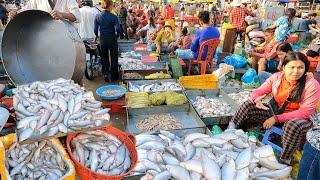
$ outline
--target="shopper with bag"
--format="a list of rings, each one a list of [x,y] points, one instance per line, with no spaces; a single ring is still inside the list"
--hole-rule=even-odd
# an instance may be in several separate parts
[[[249,121],[255,122],[265,129],[268,129],[276,124],[282,126],[282,150],[280,158],[283,163],[290,164],[292,156],[300,142],[312,126],[312,122],[309,120],[309,116],[315,112],[317,104],[320,98],[320,84],[312,77],[306,75],[310,66],[306,56],[299,52],[289,52],[286,56],[282,64],[282,72],[275,73],[263,84],[251,94],[251,99],[242,104],[229,123],[229,128],[245,128],[250,125]],[[272,102],[269,107],[263,103],[263,99],[268,95],[272,95]]]

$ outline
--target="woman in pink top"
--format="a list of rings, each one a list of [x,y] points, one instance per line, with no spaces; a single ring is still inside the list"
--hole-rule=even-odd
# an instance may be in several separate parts
[[[282,150],[280,158],[284,163],[290,164],[292,156],[301,141],[305,136],[309,128],[312,127],[312,123],[309,119],[310,115],[315,112],[320,96],[320,84],[312,77],[306,75],[310,66],[306,56],[298,52],[289,52],[283,62],[282,67],[282,71],[274,74],[263,84],[251,94],[251,99],[242,104],[229,123],[229,128],[246,128],[246,126],[250,120],[259,124],[265,129],[268,129],[277,123],[278,125],[282,126]],[[263,104],[263,98],[270,93],[273,97],[273,107],[278,107],[270,109]]]

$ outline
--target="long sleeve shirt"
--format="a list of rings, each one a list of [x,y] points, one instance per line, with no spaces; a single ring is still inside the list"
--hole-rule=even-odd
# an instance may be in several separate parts
[[[285,112],[276,116],[278,122],[283,123],[290,120],[299,119],[308,119],[311,114],[315,112],[316,108],[316,104],[317,104],[320,98],[320,86],[318,82],[312,77],[307,76],[309,77],[306,78],[306,82],[304,90],[302,94],[301,102],[299,102],[299,108],[290,112]],[[274,74],[269,78],[257,89],[251,94],[251,99],[254,100],[258,97],[262,96],[263,95],[272,93],[273,96],[277,96],[279,87],[281,84],[281,80],[284,75],[284,73],[283,72],[279,72]],[[289,106],[290,102],[288,105]]]
[[[97,37],[98,35],[98,30],[100,31],[100,35],[102,36],[107,35],[115,35],[117,31],[118,32],[120,28],[119,21],[117,16],[107,11],[102,11],[100,14],[96,15],[94,23],[94,32]]]

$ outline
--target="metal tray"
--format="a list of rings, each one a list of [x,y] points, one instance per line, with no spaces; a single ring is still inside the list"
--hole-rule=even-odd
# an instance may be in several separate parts
[[[135,134],[143,133],[143,131],[138,130],[135,126],[135,125],[138,120],[143,118],[148,115],[155,114],[170,114],[174,116],[178,119],[180,120],[184,127],[182,129],[178,129],[168,130],[171,132],[177,133],[177,135],[190,131],[190,129],[199,128],[206,128],[205,124],[202,121],[198,115],[193,107],[189,104],[183,104],[185,105],[175,106],[155,106],[147,108],[131,109],[127,108],[127,131],[128,131]]]
[[[155,68],[150,69],[135,70],[137,71],[153,70],[160,70],[158,71],[164,70],[168,70],[168,64],[165,62],[144,62],[142,63],[149,66],[153,66]],[[123,68],[120,64],[121,69],[124,70],[134,70],[136,69],[127,69]]]
[[[235,113],[238,107],[233,101],[230,97],[228,97],[226,93],[219,89],[215,89],[217,90],[186,90],[185,92],[187,96],[187,97],[192,105],[193,107],[193,102],[194,102],[197,96],[203,96],[209,98],[218,98],[223,101],[229,104],[234,111]],[[206,125],[213,125],[228,124],[232,116],[221,116],[205,117],[201,117],[199,113],[197,111],[197,113]],[[196,109],[195,106],[194,109]]]
[[[149,70],[122,70],[122,78],[124,81],[131,80],[145,80],[144,78],[142,79],[125,79],[124,76],[125,73],[137,73],[143,76],[145,76],[155,73],[162,71],[163,73],[167,73],[168,75],[169,71],[168,73],[168,69],[159,70],[153,69]]]
[[[178,83],[181,87],[181,90],[177,91],[174,92],[180,92],[184,91],[184,87],[181,85],[177,79],[158,79],[154,80],[136,80],[126,81],[128,82],[127,84],[127,88],[130,93],[129,89],[130,87],[129,82],[133,85],[139,85],[139,86],[147,84],[147,85],[156,83],[169,82],[174,82]],[[159,91],[154,91],[157,92],[161,92]]]
[[[226,94],[227,94],[228,97],[232,100],[234,105],[238,108],[239,108],[241,104],[240,104],[236,101],[231,98],[228,94],[234,93],[238,93],[242,91],[247,90],[253,91],[256,89],[250,88],[241,89],[235,88],[225,88],[227,89],[222,89],[222,91]]]
[[[195,133],[202,133],[207,134],[211,136],[213,136],[211,132],[208,128],[204,127],[205,128],[197,128],[181,130],[175,130],[173,133],[178,136],[181,137],[188,134]],[[146,174],[143,173],[141,174],[129,175],[123,178],[126,180],[140,180],[140,178]]]

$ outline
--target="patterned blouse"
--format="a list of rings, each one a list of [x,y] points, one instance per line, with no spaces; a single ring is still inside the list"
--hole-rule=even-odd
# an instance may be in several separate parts
[[[307,139],[310,144],[315,148],[320,151],[320,113],[318,110],[317,113],[311,116],[311,118],[310,118],[313,122],[313,128],[310,129],[307,133]]]
[[[277,27],[275,31],[275,37],[274,37],[277,42],[283,42],[288,38],[289,34],[290,27],[289,26],[289,20],[287,16],[283,16],[281,17],[276,21]]]

